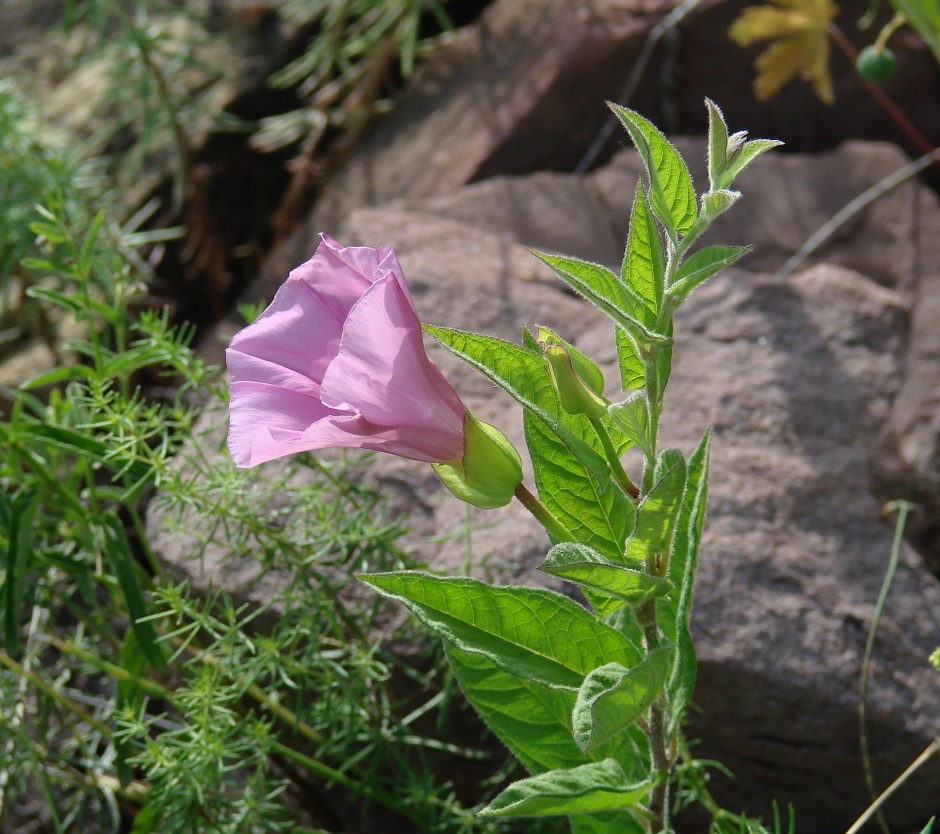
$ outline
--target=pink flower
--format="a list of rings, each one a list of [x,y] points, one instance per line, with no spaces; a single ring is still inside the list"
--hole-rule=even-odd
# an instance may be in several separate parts
[[[260,318],[237,334],[225,354],[232,382],[228,447],[238,466],[249,467],[296,452],[335,447],[370,449],[427,462],[460,461],[464,455],[464,407],[456,392],[426,355],[419,320],[396,257],[391,248],[344,247],[325,235],[312,259],[293,270]]]

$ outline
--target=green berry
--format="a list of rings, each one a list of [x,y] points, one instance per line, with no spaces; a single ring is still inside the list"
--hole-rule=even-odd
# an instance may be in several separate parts
[[[879,51],[874,45],[870,45],[861,50],[856,61],[856,69],[863,78],[878,83],[886,81],[895,73],[895,57],[893,52],[887,48]]]

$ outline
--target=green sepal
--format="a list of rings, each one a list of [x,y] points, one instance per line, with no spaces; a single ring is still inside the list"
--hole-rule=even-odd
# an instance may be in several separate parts
[[[430,464],[444,484],[455,496],[476,507],[487,509],[505,506],[512,500],[515,489],[521,483],[523,476],[521,458],[510,442],[498,429],[475,418],[468,409],[464,412],[464,456],[462,460]]]
[[[478,816],[531,817],[578,814],[634,808],[644,799],[655,784],[651,779],[632,784],[619,764],[613,757],[571,768],[550,771],[517,781],[504,790],[487,806],[478,812]]]
[[[580,749],[587,752],[628,729],[662,693],[672,664],[672,647],[663,647],[652,650],[639,665],[629,669],[617,663],[610,663],[593,670],[585,679],[578,693],[572,719],[574,738]]]

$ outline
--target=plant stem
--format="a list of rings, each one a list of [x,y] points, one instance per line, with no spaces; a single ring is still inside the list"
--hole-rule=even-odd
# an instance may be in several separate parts
[[[651,763],[654,771],[662,774],[663,778],[653,789],[650,795],[649,810],[651,815],[650,830],[653,834],[670,831],[669,808],[669,776],[671,768],[670,757],[666,748],[665,727],[665,695],[661,695],[651,706],[646,731],[650,747]],[[652,598],[643,602],[637,609],[637,618],[643,628],[647,656],[661,644],[661,637],[656,617],[656,600]]]
[[[639,489],[631,480],[624,469],[606,426],[600,418],[590,420],[603,446],[614,479],[624,492],[634,499],[638,499],[640,495]]]
[[[885,111],[889,117],[922,154],[929,155],[934,154],[934,147],[910,121],[879,86],[863,78],[862,82],[869,94]],[[840,28],[831,23],[828,28],[828,32],[833,41],[854,65],[858,54],[855,48]],[[940,160],[934,159],[934,164],[940,166]]]
[[[860,744],[863,768],[866,784],[873,802],[878,796],[870,755],[867,731],[867,702],[868,686],[874,645],[881,617],[899,560],[907,517],[910,511],[910,504],[903,500],[888,503],[883,512],[899,511],[890,554],[888,567],[884,578],[868,633],[863,658],[858,715]],[[886,834],[889,830],[883,815],[879,810],[877,814],[879,824]]]
[[[575,537],[553,516],[539,499],[534,495],[521,483],[515,488],[514,495],[545,529],[551,539],[556,542],[576,542]]]
[[[849,829],[845,834],[856,834],[880,808],[883,803],[920,767],[925,763],[935,754],[940,753],[940,737],[931,742],[928,746],[920,755],[878,798]]]

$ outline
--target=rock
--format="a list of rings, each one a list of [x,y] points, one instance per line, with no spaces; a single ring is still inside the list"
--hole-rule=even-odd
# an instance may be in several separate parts
[[[420,70],[391,114],[370,133],[325,185],[311,220],[299,233],[301,238],[326,227],[341,235],[343,221],[354,207],[382,204],[397,198],[434,196],[496,175],[572,170],[611,117],[601,102],[610,100],[626,102],[672,133],[704,133],[708,123],[703,100],[708,96],[724,107],[731,126],[746,126],[753,134],[786,140],[789,151],[819,151],[852,139],[907,141],[863,87],[852,64],[833,48],[830,62],[837,102],[829,107],[818,100],[807,83],[791,82],[771,103],[755,101],[751,87],[755,50],[736,47],[726,35],[729,25],[752,0],[697,3],[659,42],[629,101],[622,101],[626,85],[655,27],[679,5],[675,0],[605,0],[588,4],[565,0],[494,0],[476,24],[463,28]],[[940,131],[940,80],[932,54],[915,39],[904,42],[897,75],[887,86],[888,93],[928,137]],[[871,34],[857,30],[858,9],[850,6],[836,20],[860,45],[870,42]],[[601,162],[623,144],[619,127],[604,147]]]
[[[723,220],[722,242],[757,242],[762,248],[746,267],[720,276],[696,293],[679,315],[675,371],[667,399],[664,439],[688,452],[710,424],[713,430],[713,476],[693,622],[701,666],[690,735],[703,740],[696,752],[731,767],[737,781],[715,780],[714,792],[726,807],[769,816],[771,800],[795,805],[799,832],[814,834],[846,829],[867,805],[857,743],[858,690],[865,637],[889,554],[892,531],[879,519],[876,472],[868,462],[902,381],[916,264],[936,262],[938,237],[922,234],[910,219],[937,211],[934,199],[916,184],[904,185],[858,216],[822,253],[826,261],[785,279],[756,269],[776,269],[803,240],[792,224],[813,228],[857,192],[887,174],[904,160],[893,148],[855,143],[820,157],[769,155],[741,182],[746,201]],[[534,245],[617,261],[639,168],[635,155],[628,153],[584,180],[549,174],[489,180],[442,196],[351,212],[344,243],[395,245],[423,320],[516,339],[521,324],[548,324],[600,362],[611,384],[616,380],[609,325],[597,312],[562,288],[520,245]],[[869,697],[870,735],[878,785],[886,786],[940,733],[939,680],[925,659],[939,642],[940,585],[913,551],[905,547],[877,642]],[[494,512],[468,511],[443,491],[426,465],[376,455],[363,472],[411,527],[404,544],[433,568],[494,579],[551,585],[536,569],[548,544],[543,534],[517,506]],[[278,577],[268,574],[266,589],[255,583],[261,572],[218,547],[201,572],[193,567],[188,541],[159,532],[159,517],[152,517],[153,543],[176,572],[186,572],[197,587],[223,581],[234,593],[259,599],[277,593]],[[431,352],[471,408],[522,447],[520,411],[503,393],[439,348]],[[905,831],[935,813],[936,766],[910,782],[887,813]],[[296,243],[281,255],[296,262],[308,256],[314,243],[302,253]],[[255,290],[256,295],[271,291],[271,274]],[[234,587],[221,578],[226,569],[238,577]]]

